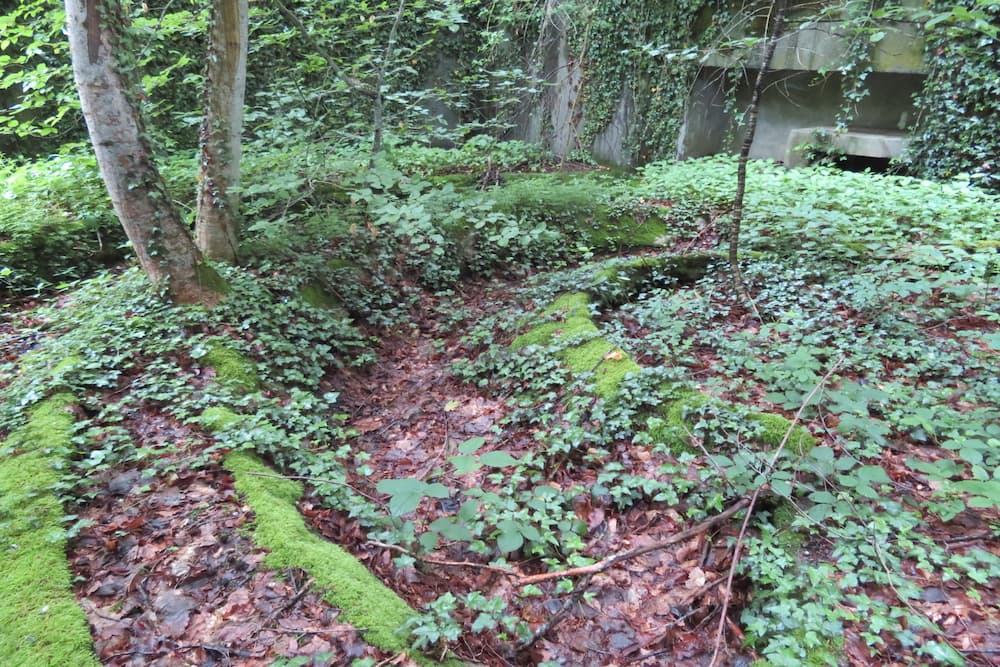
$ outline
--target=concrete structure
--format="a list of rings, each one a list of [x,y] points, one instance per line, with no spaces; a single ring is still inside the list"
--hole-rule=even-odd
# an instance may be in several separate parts
[[[804,164],[803,155],[794,148],[806,143],[816,143],[815,134],[821,130],[830,147],[849,155],[888,159],[900,157],[905,147],[905,133],[915,118],[913,99],[922,88],[924,79],[923,42],[915,25],[907,23],[885,24],[883,37],[871,50],[872,71],[862,82],[868,94],[851,110],[849,131],[838,134],[834,126],[846,105],[843,93],[843,75],[837,69],[846,66],[850,45],[838,22],[823,21],[791,28],[778,42],[765,81],[755,139],[750,157],[790,162],[789,166]],[[713,54],[695,82],[678,146],[678,157],[695,157],[722,152],[736,152],[743,141],[742,114],[748,108],[754,79],[761,64],[762,44],[748,54]],[[736,83],[735,103],[727,101],[727,91],[731,89],[730,77],[739,63],[748,63]]]
[[[849,35],[839,21],[806,21],[792,12],[787,30],[776,46],[765,82],[752,157],[801,163],[801,155],[793,150],[804,136],[836,124],[845,106],[841,69],[849,64],[852,38],[870,46],[871,71],[862,84],[868,93],[851,112],[849,133],[833,140],[833,146],[851,155],[879,158],[900,157],[905,142],[901,139],[916,117],[912,99],[922,89],[925,72],[922,41],[916,24],[900,22],[882,24],[878,41],[872,44],[867,35]],[[561,157],[577,149],[588,150],[600,161],[630,168],[638,159],[628,149],[629,130],[644,119],[636,117],[640,93],[625,86],[612,117],[590,146],[581,145],[580,136],[587,110],[579,92],[586,77],[581,60],[571,52],[568,33],[572,24],[557,0],[552,1],[541,37],[526,52],[533,73],[545,82],[544,93],[524,106],[514,117],[514,127],[505,137],[543,143]],[[762,42],[751,50],[724,52],[717,49],[706,58],[693,84],[675,155],[681,158],[738,151],[743,139],[742,121],[761,62]]]

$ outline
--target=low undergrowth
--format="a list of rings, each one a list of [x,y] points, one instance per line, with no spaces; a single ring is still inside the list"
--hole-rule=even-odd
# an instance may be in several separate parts
[[[980,193],[912,180],[756,165],[749,189],[744,272],[763,322],[735,298],[713,246],[726,229],[733,162],[718,159],[649,166],[635,182],[604,175],[512,175],[486,191],[424,178],[448,163],[430,152],[421,176],[384,164],[361,174],[327,165],[324,178],[303,178],[285,193],[251,192],[261,219],[250,226],[250,267],[225,272],[234,292],[214,310],[167,307],[134,270],[87,280],[37,309],[9,315],[2,334],[0,429],[23,429],[32,407],[56,392],[71,391],[83,410],[60,477],[50,485],[65,503],[65,535],[75,535],[74,510],[125,465],[163,476],[178,465],[199,466],[234,451],[261,455],[284,473],[307,480],[310,505],[355,527],[354,551],[402,587],[425,586],[410,602],[426,603],[424,616],[408,625],[408,642],[435,655],[448,648],[472,659],[470,636],[489,637],[494,664],[591,664],[594,655],[573,652],[579,638],[598,637],[635,662],[710,655],[724,600],[740,630],[729,628],[723,652],[773,664],[878,664],[884,659],[928,664],[991,664],[1000,568],[1000,410],[995,359],[1000,346],[997,201]],[[503,402],[502,419],[458,433],[444,431],[419,458],[346,409],[344,378],[360,378],[394,342],[391,330],[429,343],[432,359],[485,398]],[[685,543],[596,573],[586,570],[637,544],[654,543],[757,496],[745,533],[738,522],[723,523]],[[162,414],[190,429],[184,443],[140,427],[142,414]],[[525,278],[491,297],[464,284],[497,272]],[[709,250],[681,273],[678,252]],[[221,383],[242,360],[253,370]],[[635,245],[628,257],[594,258]],[[458,410],[446,395],[436,412]]]

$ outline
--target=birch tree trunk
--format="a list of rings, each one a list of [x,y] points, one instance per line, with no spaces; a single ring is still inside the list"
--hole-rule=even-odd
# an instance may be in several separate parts
[[[233,263],[237,260],[239,237],[239,198],[235,191],[239,187],[242,130],[245,93],[248,40],[248,0],[214,0],[208,51],[208,60],[205,93],[205,116],[201,131],[201,158],[195,236],[199,249],[210,259]]]
[[[218,301],[223,283],[217,274],[205,264],[178,212],[173,206],[164,182],[152,159],[151,145],[142,125],[135,94],[126,76],[129,53],[122,46],[124,27],[120,4],[115,0],[65,0],[68,33],[74,76],[81,100],[81,105],[102,177],[107,188],[115,211],[133,247],[141,266],[155,285],[165,285],[174,302],[212,304]]]

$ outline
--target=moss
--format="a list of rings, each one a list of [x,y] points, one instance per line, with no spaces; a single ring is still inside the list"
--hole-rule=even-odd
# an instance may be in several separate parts
[[[626,374],[639,371],[640,367],[620,348],[610,343],[606,339],[598,337],[579,344],[561,349],[558,355],[571,371],[578,373],[594,373],[595,392],[606,399],[612,397]],[[579,336],[598,333],[598,329],[591,318],[589,310],[590,297],[586,292],[564,294],[541,312],[538,318],[543,321],[513,341],[512,346],[516,350],[529,345],[547,345],[561,340]],[[554,316],[559,319],[551,321]]]
[[[651,424],[648,430],[654,441],[665,443],[673,453],[691,452],[695,451],[691,445],[689,432],[692,426],[689,421],[684,419],[685,412],[700,407],[711,399],[695,390],[688,390],[674,400],[661,406],[660,411],[662,418],[650,420]]]
[[[208,263],[202,262],[196,265],[196,271],[198,284],[208,289],[221,295],[229,294],[231,289],[223,277]]]
[[[346,317],[347,313],[339,299],[333,295],[318,281],[307,281],[300,289],[299,294],[302,300],[315,308],[332,311],[341,316]]]
[[[309,530],[295,505],[303,492],[303,486],[296,481],[274,478],[275,472],[256,457],[245,453],[232,453],[225,458],[225,467],[235,475],[235,487],[244,496],[256,515],[254,537],[256,542],[271,551],[265,559],[265,565],[276,569],[299,568],[306,570],[326,592],[325,599],[342,610],[345,619],[358,628],[369,643],[391,652],[409,651],[409,646],[403,634],[396,631],[416,614],[405,602],[376,578],[356,559],[338,546],[318,536]],[[410,654],[421,664],[439,664],[421,655]]]
[[[228,428],[240,420],[241,416],[226,407],[214,406],[205,409],[200,416],[198,420],[203,427],[210,432],[214,433],[222,431]]]
[[[641,371],[640,366],[630,359],[622,349],[601,338],[597,338],[577,346],[567,348],[561,352],[561,358],[571,370],[577,373],[594,373],[594,388],[598,396],[606,399],[613,397],[622,381],[627,374]]]
[[[547,345],[560,339],[585,334],[595,334],[599,331],[590,316],[589,307],[590,297],[585,291],[561,295],[536,318],[541,322],[527,332],[517,337],[512,343],[514,350],[531,345]]]
[[[71,575],[66,558],[66,541],[62,533],[62,507],[50,489],[60,478],[59,466],[70,443],[73,419],[67,408],[75,401],[70,394],[58,394],[44,401],[33,410],[27,425],[10,436],[2,450],[13,452],[0,461],[0,613],[0,664],[61,667],[69,665],[85,667],[100,665],[92,652],[92,641],[84,613],[76,603],[71,590]]]
[[[818,441],[805,429],[797,424],[793,429],[791,421],[779,415],[766,413],[756,413],[749,416],[751,419],[761,426],[761,432],[757,435],[756,439],[763,444],[775,447],[779,446],[791,427],[792,431],[785,446],[787,450],[794,453],[803,454],[814,448]]]
[[[209,345],[209,350],[201,359],[202,364],[215,369],[217,380],[222,384],[240,392],[249,392],[260,388],[260,380],[253,363],[237,351],[216,340]]]

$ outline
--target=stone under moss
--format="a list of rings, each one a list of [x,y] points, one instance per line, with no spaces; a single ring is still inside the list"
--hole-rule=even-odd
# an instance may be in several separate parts
[[[216,378],[219,383],[240,392],[250,392],[260,388],[260,380],[255,367],[253,363],[239,352],[227,346],[222,342],[217,340],[210,343],[208,351],[200,360],[203,365],[213,368],[216,373]]]
[[[397,630],[416,614],[402,599],[370,573],[361,563],[344,550],[310,531],[295,505],[303,492],[302,483],[276,477],[276,472],[255,456],[243,452],[228,454],[223,465],[234,474],[236,489],[244,496],[256,515],[254,538],[256,543],[270,550],[264,563],[273,569],[300,568],[306,570],[325,591],[325,599],[340,609],[345,619],[361,631],[365,639],[375,646],[391,652],[407,652],[411,658],[424,665],[440,664],[410,649],[406,637]],[[461,665],[456,661],[449,661],[448,665]]]
[[[584,292],[564,294],[539,313],[535,320],[536,324],[528,331],[515,338],[511,345],[513,349],[518,349],[531,345],[547,345],[562,338],[588,334],[595,334],[599,332],[591,318],[589,310],[590,296]]]
[[[620,348],[600,336],[561,349],[557,356],[576,374],[593,373],[595,390],[598,395],[607,398],[613,397],[626,374],[640,371],[640,367]],[[582,291],[561,296],[539,314],[537,319],[539,323],[513,341],[512,348],[518,349],[531,345],[547,345],[571,338],[598,334],[598,329],[591,318],[589,310],[590,296]]]
[[[227,408],[219,406],[212,406],[203,411],[198,420],[205,429],[211,433],[217,433],[225,430],[242,419],[240,415]]]
[[[74,419],[68,409],[75,402],[70,394],[59,394],[46,399],[33,410],[27,425],[10,436],[0,451],[6,452],[0,462],[0,629],[0,664],[45,667],[98,667],[86,618],[71,590],[71,573],[67,562],[62,507],[50,489],[60,478],[59,468],[70,447]]]
[[[748,416],[762,428],[755,438],[763,444],[778,448],[791,428],[791,432],[785,445],[785,450],[797,454],[804,454],[816,446],[817,442],[816,438],[800,425],[793,426],[791,421],[779,415],[768,413],[755,413]]]

